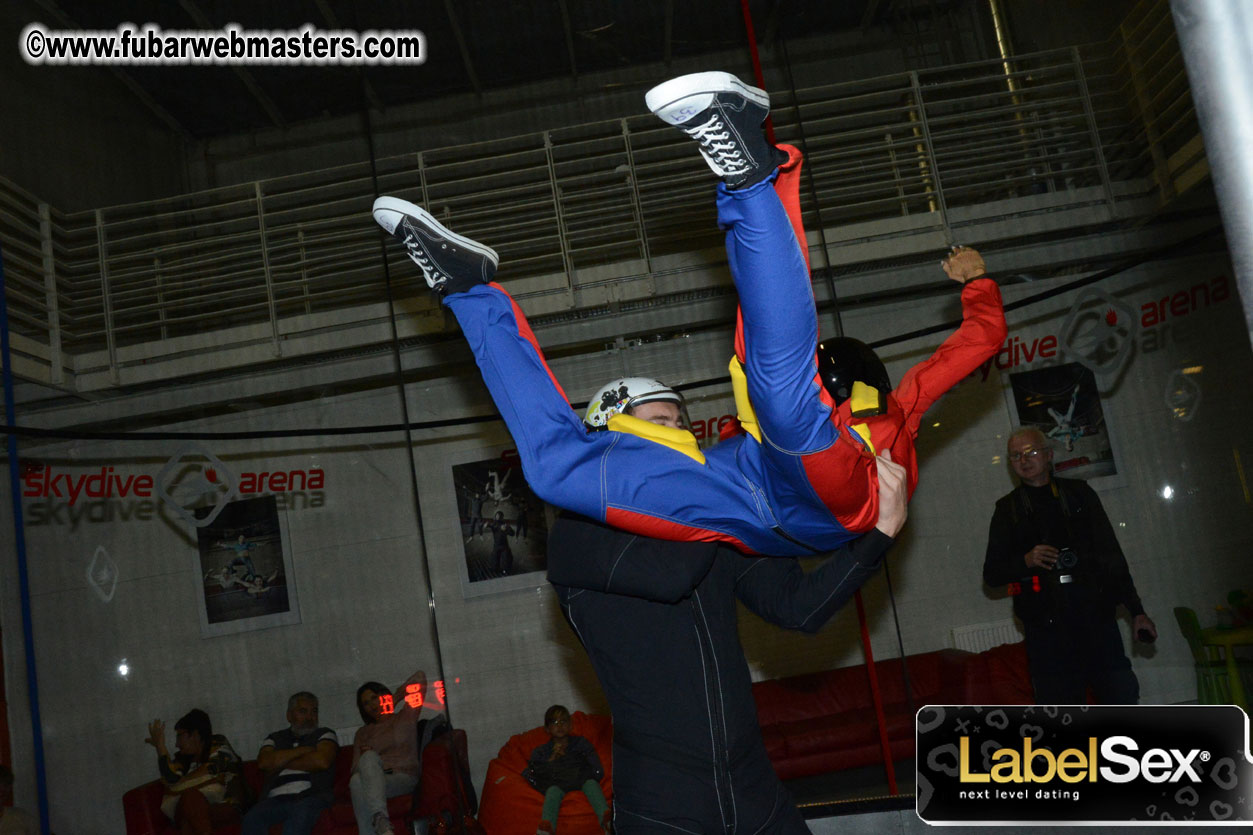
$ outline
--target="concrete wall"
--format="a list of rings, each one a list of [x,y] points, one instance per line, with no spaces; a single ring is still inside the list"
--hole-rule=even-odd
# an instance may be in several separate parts
[[[59,499],[28,498],[25,507],[32,608],[48,779],[56,832],[122,832],[121,791],[156,777],[154,753],[142,740],[151,719],[164,718],[171,746],[174,721],[193,706],[205,709],[243,757],[252,758],[265,734],[283,726],[287,696],[308,689],[321,697],[321,723],[338,730],[345,745],[360,722],[353,695],[365,679],[398,684],[416,669],[425,669],[431,682],[442,678],[435,647],[406,450],[396,437],[361,436],[339,443],[305,438],[279,441],[174,443],[76,446],[24,452],[25,461],[39,460],[50,474],[91,475],[107,465],[124,478],[154,476],[170,461],[203,462],[196,449],[219,459],[217,483],[228,483],[224,470],[237,474],[322,470],[326,486],[278,493],[278,514],[289,559],[285,581],[299,615],[297,623],[210,637],[202,631],[201,602],[205,571],[197,529],[155,497]],[[365,407],[382,422],[399,421],[398,398],[377,395],[370,403],[339,402],[333,410],[314,406],[211,422],[244,430],[260,419],[277,426],[332,425]],[[22,693],[21,645],[7,640],[23,631],[11,592],[3,605],[9,693]],[[31,770],[29,732],[15,719],[15,761],[28,786]],[[10,542],[6,542],[4,589],[12,590],[15,564]],[[276,563],[257,553],[257,571],[269,575]],[[103,560],[112,566],[113,578],[99,570]]]

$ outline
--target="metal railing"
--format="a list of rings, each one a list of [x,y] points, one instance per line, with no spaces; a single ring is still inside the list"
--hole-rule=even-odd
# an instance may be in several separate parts
[[[1128,170],[1119,172],[1125,176],[1152,175],[1163,200],[1168,202],[1180,190],[1191,184],[1192,180],[1181,180],[1188,168],[1200,161],[1204,166],[1204,152],[1183,59],[1176,36],[1168,0],[1140,0],[1113,34],[1108,45],[1105,71],[1112,82],[1105,87],[1107,96],[1116,97],[1126,110],[1128,119],[1122,125],[1108,125],[1103,140],[1119,142],[1140,152],[1127,160]]]
[[[950,210],[1022,195],[1099,187],[1113,206],[1113,182],[1155,177],[1165,199],[1171,195],[1170,159],[1194,140],[1196,125],[1167,10],[1115,34],[1106,44],[1016,56],[1007,66],[998,59],[774,94],[773,116],[779,141],[806,140],[813,188],[802,188],[806,228],[926,213],[946,232]],[[375,193],[369,163],[365,162],[93,211],[62,213],[0,179],[0,233],[4,241],[11,329],[57,356],[107,350],[111,368],[122,348],[242,325],[263,325],[278,349],[280,321],[384,301],[381,247],[368,210]],[[563,275],[567,289],[595,274],[598,281],[666,275],[657,263],[668,256],[719,247],[709,173],[682,134],[646,115],[379,159],[378,190],[415,200],[464,235],[490,243],[501,254],[502,278]],[[424,293],[417,270],[393,271],[393,293],[404,296]],[[1166,6],[1166,0],[1145,0],[1144,6]]]

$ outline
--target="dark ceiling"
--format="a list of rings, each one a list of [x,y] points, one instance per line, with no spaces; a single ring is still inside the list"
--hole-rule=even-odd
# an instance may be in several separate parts
[[[576,76],[743,47],[747,42],[741,4],[735,0],[438,0],[429,3],[391,0],[34,0],[48,28],[113,29],[120,23],[155,23],[167,30],[216,29],[233,22],[246,29],[296,29],[309,22],[319,29],[384,30],[420,29],[426,36],[428,59],[422,67],[127,66],[119,69],[164,115],[165,122],[189,138],[201,138],[360,112],[364,100],[377,109],[461,92],[481,92],[546,79]],[[759,41],[859,29],[892,12],[893,0],[750,0],[749,6]]]

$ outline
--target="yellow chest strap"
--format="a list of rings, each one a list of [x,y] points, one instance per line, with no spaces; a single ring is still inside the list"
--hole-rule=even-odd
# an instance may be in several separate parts
[[[857,423],[855,424],[850,424],[850,428],[858,434],[864,441],[867,447],[872,454],[877,454],[874,444],[871,437],[871,432],[869,426],[864,423]]]
[[[760,443],[762,442],[762,434],[753,409],[748,393],[746,376],[742,366],[737,357],[732,356],[729,365],[737,416],[742,428]]]
[[[760,443],[763,438],[748,393],[746,376],[739,360],[733,356],[730,361],[729,367],[738,418],[743,429]],[[882,395],[874,388],[860,382],[854,382],[851,400],[852,414],[856,416],[863,412],[869,415],[882,414]],[[871,452],[876,453],[869,426],[863,422],[849,425],[865,442]]]
[[[623,414],[611,416],[607,424],[608,430],[634,435],[670,448],[684,454],[703,465],[705,458],[699,447],[695,437],[691,432],[656,424]]]

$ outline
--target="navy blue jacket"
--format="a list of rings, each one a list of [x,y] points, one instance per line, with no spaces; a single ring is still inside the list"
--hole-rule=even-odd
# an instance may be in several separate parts
[[[650,829],[656,821],[698,832],[773,833],[809,832],[767,758],[752,695],[750,672],[738,637],[736,599],[766,620],[790,629],[817,632],[875,571],[892,539],[875,530],[833,553],[817,568],[805,574],[795,558],[747,557],[716,543],[684,543],[651,539],[613,529],[591,519],[567,514],[558,519],[549,536],[548,572],[567,619],[587,650],[613,714],[615,825],[619,833]]]

